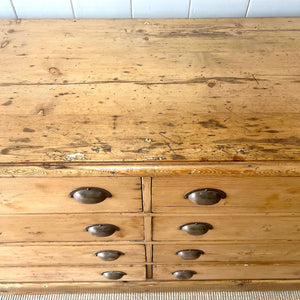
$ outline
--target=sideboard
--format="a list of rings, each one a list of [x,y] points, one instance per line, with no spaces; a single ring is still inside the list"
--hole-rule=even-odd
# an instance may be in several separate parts
[[[98,290],[212,289],[217,290],[260,289],[294,289],[300,287],[300,162],[300,18],[257,18],[256,19],[122,20],[0,20],[0,284],[0,293]]]

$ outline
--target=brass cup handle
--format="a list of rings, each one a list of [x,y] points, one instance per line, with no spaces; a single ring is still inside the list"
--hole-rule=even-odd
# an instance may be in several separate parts
[[[104,271],[106,272],[102,272],[101,275],[110,280],[116,280],[120,279],[124,276],[128,274],[122,271]]]
[[[111,224],[92,224],[94,225],[90,225],[85,228],[85,231],[87,231],[92,235],[98,237],[104,237],[112,235],[115,231],[119,231],[121,229],[115,225]]]
[[[178,270],[171,273],[171,274],[175,276],[176,278],[181,280],[185,280],[189,279],[193,277],[193,275],[198,274],[195,271],[191,270]]]
[[[208,223],[199,222],[196,222],[192,223],[187,223],[182,225],[177,228],[190,235],[201,235],[206,234],[209,230],[213,229],[213,227],[212,225]]]
[[[221,190],[212,188],[205,188],[201,189],[197,189],[190,191],[184,195],[184,198],[189,200],[194,203],[198,205],[212,205],[216,204],[222,199],[226,198],[227,196],[225,192]]]
[[[95,187],[81,187],[73,190],[69,193],[69,197],[73,198],[78,202],[84,204],[95,204],[99,203],[103,201],[107,198],[112,196],[112,194],[108,191],[104,189]]]
[[[175,254],[179,256],[181,259],[186,260],[195,260],[199,258],[200,256],[205,254],[202,250],[194,249],[187,249],[185,250],[181,250],[176,252]]]
[[[104,251],[99,251],[94,254],[94,255],[98,257],[104,261],[113,261],[117,259],[122,255],[124,255],[124,253],[120,251],[114,250],[102,250]]]

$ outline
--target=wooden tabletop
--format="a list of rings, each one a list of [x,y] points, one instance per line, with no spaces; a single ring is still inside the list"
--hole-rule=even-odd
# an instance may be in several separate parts
[[[259,161],[269,161],[300,160],[300,18],[267,18],[263,19],[123,20],[0,20],[0,163],[73,162],[137,162],[168,161],[172,162]]]

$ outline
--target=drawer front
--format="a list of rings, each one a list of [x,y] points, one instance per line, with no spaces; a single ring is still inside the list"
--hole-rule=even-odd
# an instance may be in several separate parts
[[[127,178],[123,177],[71,177],[67,178],[0,178],[0,214],[25,213],[65,213],[88,212],[140,212],[142,209],[141,194],[141,185],[140,178],[132,177]],[[103,189],[111,193],[111,197],[108,197],[100,203],[94,204],[83,204],[76,201],[75,198],[69,198],[70,191],[81,187],[95,187]],[[99,193],[94,196],[99,198]]]
[[[212,176],[200,177],[169,177],[153,178],[152,186],[153,190],[153,212],[178,212],[201,213],[229,213],[234,212],[236,213],[283,212],[291,213],[300,212],[300,177],[246,177]],[[184,198],[185,194],[196,189],[204,189],[211,188],[222,190],[226,193],[226,198],[221,198],[216,204],[208,205],[198,205],[189,200]],[[200,200],[198,195],[199,202],[204,203]]]
[[[145,266],[100,266],[102,267],[94,266],[62,266],[60,267],[47,266],[43,267],[0,267],[0,282],[50,282],[69,281],[71,282],[76,281],[80,282],[91,281],[111,281],[113,280],[104,277],[101,273],[109,271],[120,271],[126,273],[122,278],[114,280],[115,281],[141,281],[145,280]]]
[[[153,262],[163,264],[169,263],[172,264],[193,264],[203,262],[245,262],[243,261],[252,262],[258,262],[256,261],[270,262],[300,261],[300,243],[282,242],[284,243],[255,243],[239,243],[241,244],[223,243],[181,244],[157,244],[153,246]],[[184,251],[186,250],[197,250],[195,251]]]
[[[145,263],[145,249],[144,245],[120,245],[116,244],[108,245],[95,244],[87,245],[59,245],[53,243],[46,245],[22,245],[12,246],[8,244],[0,246],[0,266],[30,266],[65,265],[65,264],[78,266],[81,265],[109,265],[140,264]],[[114,260],[106,260],[109,258]]]
[[[76,242],[91,241],[95,241],[100,242],[105,240],[107,241],[122,240],[127,241],[144,239],[143,226],[143,217],[129,217],[116,214],[58,214],[52,214],[50,215],[27,215],[11,216],[5,215],[0,217],[0,227],[1,229],[0,242],[21,242],[38,241],[49,242],[72,241]],[[120,228],[109,236],[103,237],[94,236],[85,230],[86,227],[95,224],[111,224]]]
[[[253,264],[249,263],[245,264],[223,263],[201,263],[203,264],[192,265],[154,265],[153,270],[153,280],[180,280],[172,272],[185,270],[186,271],[192,271],[193,274],[186,272],[186,277],[193,276],[187,280],[220,280],[224,279],[228,280],[239,279],[247,280],[256,279],[296,279],[300,278],[300,265],[296,263],[272,264]],[[178,272],[176,275],[184,276],[184,273]]]
[[[198,241],[205,240],[209,241],[218,240],[263,240],[267,239],[272,240],[300,240],[300,222],[299,217],[293,216],[269,216],[263,215],[259,216],[255,215],[248,215],[242,216],[234,215],[230,216],[216,215],[197,215],[193,216],[163,216],[153,218],[153,237],[154,241],[169,241],[173,240],[186,241]],[[213,228],[201,235],[191,235],[177,228],[183,225],[197,223],[204,226],[209,226]]]

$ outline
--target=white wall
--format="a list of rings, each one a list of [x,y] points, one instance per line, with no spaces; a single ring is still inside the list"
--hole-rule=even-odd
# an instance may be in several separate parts
[[[101,18],[200,18],[223,17],[259,17],[300,16],[300,0],[0,0],[0,18]]]

